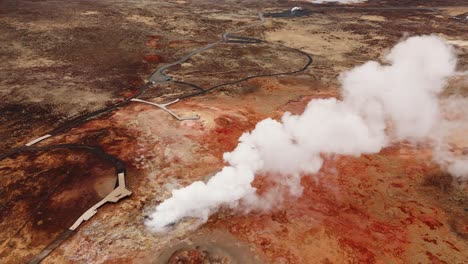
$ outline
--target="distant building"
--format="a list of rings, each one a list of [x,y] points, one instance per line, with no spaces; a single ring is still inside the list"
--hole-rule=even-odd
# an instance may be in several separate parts
[[[294,12],[303,10],[303,8],[301,7],[296,7],[298,6],[294,7],[291,9],[291,13],[295,13]]]

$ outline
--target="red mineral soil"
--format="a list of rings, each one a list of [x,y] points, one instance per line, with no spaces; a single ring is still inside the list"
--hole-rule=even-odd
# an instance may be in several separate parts
[[[146,46],[151,48],[158,49],[161,47],[160,40],[161,42],[161,37],[159,36],[150,35],[152,36],[148,36],[148,40],[145,44]]]
[[[306,176],[302,182],[304,193],[299,199],[288,198],[280,208],[272,213],[227,217],[213,216],[205,229],[226,229],[241,240],[254,245],[269,264],[282,258],[287,263],[463,263],[466,257],[462,252],[466,249],[467,222],[463,215],[463,204],[451,203],[452,208],[447,211],[447,205],[435,200],[428,193],[436,191],[445,196],[455,196],[458,191],[438,190],[440,182],[446,180],[447,175],[435,182],[428,180],[429,175],[440,173],[437,168],[425,163],[429,155],[402,144],[383,154],[364,156],[360,158],[336,157],[328,159],[324,169],[317,175]],[[261,190],[266,183],[260,180],[255,183]],[[452,223],[461,221],[457,227]],[[403,155],[411,155],[410,159]]]
[[[149,105],[134,103],[72,129],[67,132],[43,141],[39,145],[78,143],[100,146],[108,153],[126,161],[128,174],[127,182],[134,195],[125,200],[102,207],[92,219],[84,223],[77,232],[47,257],[43,263],[344,263],[466,263],[468,250],[467,187],[459,183],[432,162],[432,153],[429,145],[421,144],[416,146],[405,142],[388,147],[377,154],[358,157],[327,156],[323,169],[317,175],[307,175],[302,179],[303,193],[300,197],[286,196],[273,211],[244,214],[224,209],[212,216],[206,224],[194,228],[194,221],[186,218],[167,234],[154,234],[144,226],[145,218],[157,204],[170,196],[170,190],[187,185],[197,180],[206,180],[223,166],[222,157],[223,153],[234,149],[241,134],[254,128],[256,123],[266,117],[279,118],[286,110],[299,115],[311,99],[339,97],[338,88],[301,76],[291,76],[278,78],[256,78],[236,87],[177,103],[169,107],[180,116],[200,115],[200,120],[180,122],[164,111]],[[17,207],[25,207],[10,217],[2,215],[2,225],[11,225],[2,232],[2,259],[9,263],[25,262],[36,254],[65,229],[87,208],[109,192],[113,177],[111,167],[94,158],[52,157],[48,154],[18,157],[2,163],[5,175],[15,172],[22,177],[35,175],[27,181],[42,180],[31,188],[19,188]],[[45,179],[49,177],[57,185],[63,172],[71,182],[47,198]],[[261,193],[272,187],[274,175],[259,175],[254,184]],[[466,140],[453,140],[453,151],[460,155],[466,155]],[[38,189],[35,197],[45,200],[36,211],[35,204],[26,193],[34,188]],[[24,222],[26,227],[10,241],[15,230]],[[456,136],[463,139],[466,132]]]
[[[0,258],[4,263],[25,263],[41,251],[59,235],[76,221],[78,217],[112,191],[116,181],[115,173],[112,166],[99,158],[81,150],[68,151],[64,150],[55,150],[53,151],[21,154],[4,160],[1,167],[3,179],[1,185],[2,193],[0,197],[1,206],[0,217],[0,239],[1,243]]]
[[[252,129],[258,121],[272,113],[277,119],[285,110],[300,114],[310,99],[336,96],[336,89],[326,89],[318,83],[303,84],[301,77],[286,77],[278,80],[258,79],[252,82],[256,87],[253,92],[233,97],[218,93],[181,102],[169,107],[182,117],[198,113],[200,120],[179,122],[163,111],[148,105],[134,103],[107,116],[90,122],[54,139],[58,142],[95,142],[112,154],[124,159],[129,165],[129,186],[133,192],[132,196],[116,205],[105,206],[71,238],[49,256],[44,263],[304,263],[466,263],[468,228],[466,214],[466,186],[460,185],[431,161],[432,153],[428,145],[422,144],[417,146],[404,142],[385,149],[377,154],[358,157],[328,156],[323,169],[316,175],[307,175],[302,179],[303,193],[299,198],[287,196],[273,211],[244,214],[224,209],[212,216],[206,224],[196,227],[193,220],[187,219],[174,226],[174,230],[165,234],[152,234],[144,225],[145,216],[161,201],[170,196],[171,189],[187,185],[196,180],[205,180],[223,166],[222,154],[233,149],[242,133]],[[254,183],[260,193],[271,188],[273,175],[259,175]],[[104,131],[109,134],[99,136]]]
[[[467,249],[468,223],[466,215],[466,200],[467,186],[455,184],[450,176],[431,163],[431,150],[426,146],[414,146],[408,143],[402,143],[383,150],[378,154],[359,157],[327,157],[324,167],[319,174],[305,176],[302,181],[304,191],[300,198],[289,197],[273,212],[231,216],[229,211],[220,213],[212,217],[202,230],[225,230],[247,244],[253,245],[266,263],[464,263],[468,258],[463,252]],[[261,191],[272,187],[270,175],[257,178],[254,185]],[[296,111],[309,100],[288,103],[283,109]],[[216,133],[225,135],[223,130],[215,130],[214,138],[219,138]]]
[[[389,147],[377,154],[358,157],[327,156],[324,168],[317,175],[307,175],[302,179],[303,193],[300,197],[286,196],[273,211],[244,214],[225,208],[210,217],[208,223],[197,226],[193,219],[184,219],[165,234],[153,233],[143,224],[154,207],[171,195],[170,191],[198,180],[206,180],[223,167],[222,154],[234,149],[241,134],[254,128],[257,122],[268,117],[279,118],[286,110],[299,115],[311,99],[340,97],[336,79],[339,73],[363,62],[376,59],[405,35],[438,34],[458,45],[461,71],[466,71],[466,42],[462,38],[465,24],[449,18],[460,13],[461,0],[447,1],[444,16],[431,12],[394,10],[354,11],[338,9],[325,9],[307,18],[272,19],[259,28],[252,28],[242,34],[301,49],[314,56],[312,68],[296,75],[253,79],[233,86],[227,86],[206,95],[182,101],[168,107],[181,116],[200,115],[200,120],[179,122],[159,108],[134,102],[41,142],[37,146],[72,143],[99,146],[106,152],[123,160],[127,165],[127,184],[134,194],[116,204],[106,204],[71,237],[46,258],[43,263],[399,263],[468,263],[468,206],[467,187],[432,162],[432,150],[427,144],[413,145],[406,141]],[[119,1],[104,5],[97,1],[16,1],[12,4],[7,0],[2,10],[0,36],[7,43],[2,74],[1,90],[7,91],[3,108],[0,145],[6,149],[22,145],[56,127],[65,120],[120,101],[133,95],[159,63],[175,61],[185,54],[219,39],[221,32],[257,21],[254,12],[291,9],[289,1],[227,1],[224,7],[221,1]],[[114,187],[115,175],[112,165],[88,152],[62,150],[22,154],[0,161],[0,263],[26,263],[76,220],[81,214],[107,194]],[[202,53],[183,64],[172,67],[167,73],[176,80],[190,82],[205,87],[254,74],[276,73],[300,68],[306,62],[297,53],[268,45],[237,46],[228,44]],[[152,86],[140,97],[150,101],[165,102],[199,90],[181,84],[168,83]],[[468,155],[467,130],[461,130],[451,136],[451,151],[456,155]],[[456,94],[467,95],[466,82],[459,76],[450,82],[446,95]],[[273,175],[259,175],[254,183],[260,194],[274,187]],[[441,1],[398,0],[387,4],[400,6],[439,5]],[[370,1],[368,5],[381,5],[380,1]]]
[[[162,57],[158,55],[154,54],[150,54],[152,55],[146,55],[143,57],[146,62],[155,63],[163,62],[164,61]]]

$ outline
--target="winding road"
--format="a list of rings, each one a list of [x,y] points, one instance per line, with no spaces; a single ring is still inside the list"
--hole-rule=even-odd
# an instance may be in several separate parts
[[[26,152],[42,152],[57,149],[67,149],[72,150],[77,149],[89,151],[112,164],[115,168],[116,180],[116,185],[113,191],[79,217],[72,226],[64,231],[51,243],[30,261],[30,263],[39,263],[44,259],[56,248],[73,234],[83,222],[88,220],[97,213],[98,208],[108,202],[117,202],[121,199],[131,195],[131,191],[127,188],[125,180],[126,174],[126,166],[124,162],[117,157],[107,153],[99,147],[95,146],[80,144],[62,144],[36,147],[35,145],[49,138],[65,132],[88,121],[127,105],[133,102],[149,104],[160,108],[172,115],[178,120],[198,119],[198,116],[188,117],[181,117],[167,108],[170,105],[182,100],[202,95],[218,88],[240,83],[253,78],[275,76],[293,74],[301,72],[307,69],[312,63],[312,57],[303,51],[275,43],[269,43],[260,39],[239,36],[232,34],[254,27],[262,25],[265,21],[262,13],[259,13],[259,22],[239,28],[232,32],[226,32],[222,34],[220,40],[209,44],[193,51],[187,54],[176,61],[162,66],[152,73],[147,82],[143,85],[131,96],[117,103],[77,117],[67,121],[46,134],[30,141],[22,147],[15,148],[0,155],[0,161],[9,158],[19,155]],[[206,88],[201,87],[195,84],[179,81],[173,81],[171,77],[165,74],[168,69],[174,66],[185,62],[189,60],[195,55],[224,43],[233,44],[258,44],[262,43],[285,48],[295,51],[306,57],[307,61],[304,66],[297,70],[270,74],[253,75],[234,81],[220,84]],[[196,88],[198,91],[194,93],[182,96],[174,101],[164,104],[157,104],[139,99],[138,97],[148,89],[154,85],[167,82],[172,82]],[[19,233],[24,226],[15,234],[19,234]]]
[[[40,137],[33,139],[21,147],[10,150],[0,155],[0,161],[7,158],[11,158],[26,152],[42,152],[56,149],[83,150],[88,151],[105,160],[114,166],[116,177],[116,185],[113,191],[79,217],[72,226],[64,231],[51,243],[30,261],[30,263],[39,263],[48,256],[51,252],[72,235],[73,235],[83,222],[89,220],[92,216],[96,214],[99,208],[108,202],[114,203],[127,196],[131,195],[131,191],[126,187],[126,163],[117,157],[109,154],[99,147],[95,146],[80,144],[63,144],[44,146],[34,146],[37,144],[52,137],[65,132],[72,128],[79,126],[83,123],[130,104],[131,103],[143,103],[152,105],[158,107],[167,112],[178,120],[197,119],[197,116],[185,117],[181,117],[172,111],[168,109],[170,105],[189,98],[200,96],[219,88],[240,83],[254,78],[296,74],[307,70],[313,62],[312,56],[303,51],[277,43],[270,43],[263,40],[250,37],[244,37],[235,34],[247,29],[263,25],[265,21],[264,14],[258,13],[258,22],[239,28],[231,32],[224,32],[219,40],[197,49],[185,55],[178,60],[168,64],[163,65],[155,70],[149,77],[146,83],[137,89],[133,95],[113,105],[102,108],[95,111],[78,116],[69,120]],[[167,70],[174,66],[179,65],[189,60],[195,55],[216,47],[223,44],[243,44],[247,45],[256,44],[266,44],[275,47],[279,47],[291,50],[300,54],[306,58],[305,64],[299,69],[290,71],[268,74],[251,75],[234,81],[219,84],[205,88],[192,83],[180,81],[176,81],[166,74]],[[158,84],[166,83],[170,82],[195,88],[196,92],[184,95],[171,102],[164,104],[157,104],[139,99],[139,97],[148,89]],[[341,9],[353,11],[394,10],[396,11],[405,10],[439,12],[436,8],[414,7],[363,7],[331,6],[329,7],[314,7],[314,11],[334,9]],[[10,240],[22,230],[20,229]],[[38,201],[39,204],[45,201]]]

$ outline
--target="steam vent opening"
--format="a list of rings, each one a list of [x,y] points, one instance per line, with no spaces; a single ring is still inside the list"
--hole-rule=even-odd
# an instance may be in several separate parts
[[[221,1],[208,0],[132,1],[18,1],[0,1],[0,254],[1,264],[34,263],[163,263],[279,263],[290,264],[341,263],[466,263],[468,248],[468,75],[467,2],[462,0],[426,1],[343,0]]]
[[[156,263],[169,263],[171,264],[184,263],[261,263],[259,257],[255,255],[255,252],[246,244],[227,233],[219,231],[214,231],[206,233],[189,236],[184,242],[173,245],[163,250],[159,256],[158,254]]]

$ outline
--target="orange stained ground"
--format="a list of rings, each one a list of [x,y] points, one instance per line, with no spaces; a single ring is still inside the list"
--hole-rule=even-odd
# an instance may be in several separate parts
[[[403,142],[375,154],[358,157],[326,156],[324,167],[317,175],[307,175],[302,178],[303,194],[300,198],[286,197],[281,205],[272,212],[252,212],[248,214],[239,214],[224,209],[211,217],[208,222],[193,232],[179,226],[177,232],[182,232],[178,239],[216,232],[226,232],[248,247],[265,263],[468,263],[467,252],[468,223],[466,213],[466,186],[458,184],[431,161],[432,154],[429,146],[423,144],[416,146]],[[141,215],[146,203],[155,197],[153,192],[165,189],[164,184],[176,179],[182,187],[196,180],[204,180],[222,167],[222,154],[235,148],[238,138],[243,132],[251,130],[259,120],[269,116],[278,117],[285,111],[300,113],[311,98],[323,98],[337,95],[332,91],[311,91],[295,86],[295,92],[314,95],[298,97],[284,87],[275,91],[274,96],[264,87],[251,94],[243,95],[238,98],[217,94],[176,104],[170,109],[183,116],[198,113],[202,118],[198,121],[177,122],[168,114],[149,106],[135,103],[124,109],[116,111],[109,119],[92,121],[62,137],[66,141],[76,141],[75,137],[88,134],[95,129],[106,127],[116,127],[108,130],[113,140],[99,142],[109,152],[117,155],[138,168],[133,157],[142,154],[148,162],[153,162],[155,167],[147,169],[158,172],[129,177],[129,184],[135,195],[121,204],[135,215]],[[128,252],[124,251],[127,260],[122,259],[122,243],[139,243],[142,232],[130,233],[127,228],[144,229],[142,218],[126,220],[124,210],[120,217],[114,217],[110,206],[109,212],[103,209],[93,221],[98,223],[107,217],[115,222],[113,227],[105,223],[106,232],[119,234],[123,232],[132,239],[127,242],[115,241],[102,249],[104,253],[85,260],[103,263],[123,263],[131,259],[139,263],[145,263],[178,241],[163,242],[166,236],[153,236],[144,230],[145,239],[157,239],[143,248]],[[82,230],[49,258],[50,263],[60,258],[62,254],[83,260],[82,243],[87,240],[91,248],[99,247],[88,234],[103,231],[87,223]],[[262,192],[272,186],[271,176],[259,175],[253,184]],[[122,127],[135,137],[121,137]]]
[[[299,198],[288,197],[273,213],[251,213],[247,215],[234,215],[229,211],[224,211],[212,216],[203,230],[223,229],[227,230],[236,237],[252,245],[268,263],[468,263],[467,249],[468,225],[466,195],[467,187],[456,182],[431,161],[432,154],[429,146],[423,144],[416,146],[404,142],[382,150],[377,154],[354,157],[333,156],[327,158],[321,172],[316,175],[307,175],[302,179],[303,195]],[[221,116],[216,119],[217,127],[207,137],[219,144],[234,148],[238,137],[243,130],[240,122]],[[304,98],[287,103],[278,114],[285,110],[300,113],[311,97]],[[261,191],[271,186],[270,176],[257,177],[254,184]],[[227,125],[225,119],[232,120]]]
[[[465,240],[468,233],[468,227],[462,206],[449,203],[436,197],[454,195],[455,190],[443,190],[444,175],[433,166],[425,163],[428,157],[418,151],[400,146],[393,149],[386,150],[384,154],[368,155],[359,158],[341,157],[329,162],[319,175],[305,176],[302,181],[305,193],[298,199],[290,198],[286,200],[284,205],[273,213],[260,214],[256,213],[241,216],[217,215],[210,218],[207,228],[224,228],[240,239],[253,244],[262,253],[269,264],[283,258],[286,263],[463,263],[466,259],[467,244]],[[256,180],[256,185],[261,188],[268,182],[264,180]],[[432,182],[428,175],[435,175],[436,179]]]
[[[457,183],[432,162],[432,154],[429,146],[422,144],[417,146],[404,142],[382,150],[380,153],[358,157],[332,156],[327,158],[323,168],[317,175],[307,175],[302,179],[303,195],[299,198],[288,197],[274,212],[264,213],[255,212],[245,215],[234,214],[228,210],[215,214],[201,229],[205,231],[214,230],[226,230],[234,236],[252,246],[266,263],[468,263],[467,249],[468,225],[466,195],[467,187]],[[252,129],[256,122],[265,117],[259,109],[281,103],[265,103],[263,99],[260,106],[256,105],[253,97],[247,96],[241,100],[240,115],[227,111],[214,111],[214,123],[211,129],[204,128],[203,133],[190,137],[206,146],[206,151],[219,158],[224,151],[234,149],[241,133]],[[278,118],[285,110],[300,114],[310,99],[337,96],[333,93],[319,92],[314,95],[288,101],[274,111]],[[206,104],[233,109],[238,103],[226,98]],[[272,183],[266,176],[256,178],[254,185],[261,191],[269,188]],[[200,105],[189,103],[189,108],[200,109]],[[188,107],[182,103],[179,107]]]

